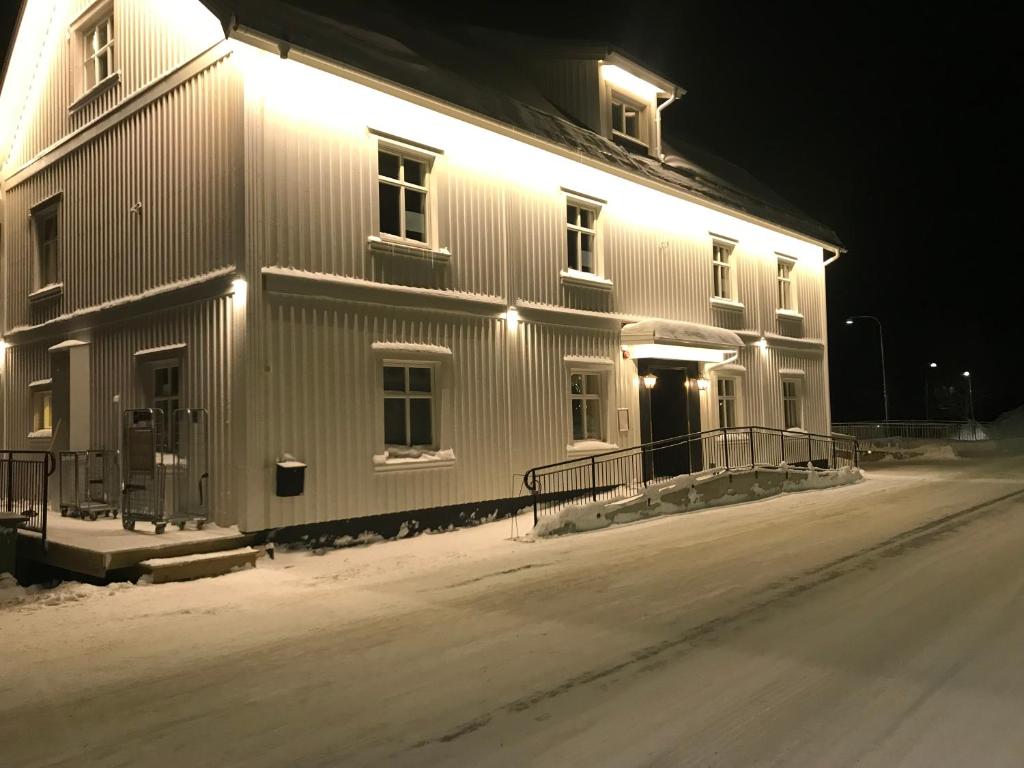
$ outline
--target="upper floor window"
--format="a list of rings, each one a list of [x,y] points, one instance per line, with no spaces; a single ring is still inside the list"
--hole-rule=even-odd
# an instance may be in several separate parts
[[[613,136],[621,136],[642,144],[647,144],[644,122],[644,107],[617,94],[613,94],[611,100],[611,125]]]
[[[52,202],[32,211],[32,222],[35,256],[34,261],[33,290],[38,291],[59,284],[59,202]]]
[[[575,200],[569,200],[566,207],[567,269],[588,273],[597,273],[596,244],[597,234],[596,225],[599,208],[585,205]]]
[[[84,71],[84,91],[88,91],[108,78],[114,71],[114,29],[113,14],[108,12],[97,20],[83,27],[81,32],[84,57],[83,67]]]
[[[793,379],[784,379],[782,383],[783,395],[784,426],[786,429],[795,428],[802,428],[803,424],[803,412],[801,398],[800,381]]]
[[[384,420],[384,442],[386,447],[412,447],[430,449],[435,448],[434,411],[434,369],[431,365],[415,364],[386,363],[383,368]]]
[[[39,434],[52,429],[53,424],[52,413],[52,389],[48,386],[42,386],[31,389],[32,434]]]
[[[381,234],[404,240],[427,244],[429,240],[428,193],[429,160],[425,157],[407,154],[397,149],[381,147],[378,152],[378,178],[379,226]]]
[[[737,382],[735,378],[727,377],[717,379],[717,390],[719,421],[719,428],[731,428],[738,426],[737,411]]]
[[[795,264],[793,260],[779,256],[777,262],[778,304],[779,309],[791,311],[796,311],[797,309],[795,298],[794,281],[793,272]]]
[[[604,431],[602,374],[588,371],[571,371],[570,376],[570,391],[572,430],[573,441],[588,440],[604,440]]]
[[[717,241],[713,243],[713,297],[732,301],[736,300],[733,278],[733,246]]]

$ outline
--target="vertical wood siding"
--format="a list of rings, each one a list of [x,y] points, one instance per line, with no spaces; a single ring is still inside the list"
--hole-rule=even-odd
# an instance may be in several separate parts
[[[8,172],[21,166],[52,145],[223,38],[223,30],[214,16],[195,0],[113,0],[115,70],[121,73],[120,83],[100,94],[93,100],[73,111],[68,108],[82,94],[82,63],[76,55],[76,44],[69,32],[70,25],[93,4],[93,0],[29,0],[36,5],[52,6],[45,45],[46,54],[34,69],[33,78],[40,82],[33,87],[14,141],[13,152],[6,165]]]
[[[5,202],[7,281],[4,287],[8,328],[36,324],[58,316],[196,276],[233,263],[240,251],[239,221],[241,178],[233,175],[241,109],[241,93],[228,61],[220,62],[63,159],[7,191]],[[29,211],[37,202],[62,192],[60,215],[60,272],[65,288],[60,298],[29,304],[35,249]],[[137,203],[142,203],[138,214],[129,210]]]

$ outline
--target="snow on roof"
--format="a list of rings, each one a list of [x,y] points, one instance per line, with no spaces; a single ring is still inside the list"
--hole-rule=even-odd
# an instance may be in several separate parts
[[[31,389],[48,387],[52,385],[52,378],[46,378],[33,381],[28,384],[28,388]]]
[[[392,8],[386,1],[327,5],[309,0],[201,0],[230,29],[242,28],[284,42],[289,48],[302,49],[495,120],[599,162],[671,186],[688,195],[775,224],[825,243],[841,245],[834,231],[807,216],[738,167],[691,145],[676,151],[662,144],[666,162],[634,153],[565,117],[562,109],[548,99],[526,73],[531,69],[522,62],[522,41],[506,33],[476,30],[466,27],[431,25],[429,17],[411,16],[408,10]]]
[[[148,356],[181,350],[187,347],[186,343],[176,343],[167,345],[137,350],[132,354],[136,357]]]
[[[453,351],[448,347],[439,345],[419,343],[391,342],[373,342],[371,348],[375,351],[418,353],[442,356],[451,356]]]
[[[73,339],[69,339],[49,347],[47,351],[56,351],[84,346],[88,346],[88,342]]]
[[[623,343],[673,343],[704,347],[727,348],[738,348],[744,344],[736,333],[726,329],[682,321],[658,320],[645,320],[624,325],[621,332]]]

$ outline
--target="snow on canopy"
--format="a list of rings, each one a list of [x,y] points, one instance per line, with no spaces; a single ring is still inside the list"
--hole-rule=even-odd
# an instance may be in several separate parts
[[[693,346],[703,346],[735,348],[743,346],[743,342],[737,334],[730,330],[683,321],[663,320],[645,320],[624,325],[621,332],[624,341],[643,343],[652,342],[673,342]]]
[[[663,142],[665,161],[631,152],[607,138],[578,124],[545,96],[529,75],[532,61],[539,56],[574,58],[575,44],[480,28],[432,23],[428,15],[413,15],[408,8],[396,8],[384,0],[371,3],[331,3],[320,0],[201,0],[229,30],[233,25],[251,29],[299,49],[304,49],[391,82],[407,87],[524,131],[602,163],[665,184],[713,204],[771,222],[829,244],[842,245],[834,231],[803,213],[742,169],[690,143],[673,139],[674,148]]]

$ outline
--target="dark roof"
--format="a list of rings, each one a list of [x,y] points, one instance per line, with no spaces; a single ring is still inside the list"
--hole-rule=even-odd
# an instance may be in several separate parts
[[[743,170],[690,143],[675,141],[676,150],[663,143],[666,162],[632,153],[608,139],[580,125],[549,101],[512,57],[494,54],[501,34],[467,27],[439,27],[379,0],[372,2],[317,0],[202,0],[224,23],[237,25],[518,128],[597,160],[674,187],[689,194],[837,246],[841,243],[831,228],[813,220]]]

